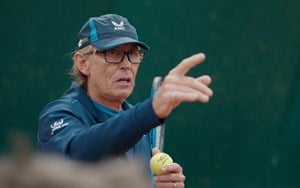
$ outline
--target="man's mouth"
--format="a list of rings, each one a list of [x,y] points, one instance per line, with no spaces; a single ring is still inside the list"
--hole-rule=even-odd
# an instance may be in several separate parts
[[[116,81],[118,82],[121,83],[119,82],[124,83],[130,83],[131,82],[131,78],[121,78]]]

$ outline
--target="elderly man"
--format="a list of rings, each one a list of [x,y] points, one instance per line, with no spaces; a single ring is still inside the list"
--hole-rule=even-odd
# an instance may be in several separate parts
[[[38,132],[38,148],[42,151],[59,153],[69,158],[82,161],[95,162],[110,157],[118,158],[117,162],[124,162],[128,159],[138,158],[143,162],[145,170],[150,179],[149,161],[152,154],[159,152],[157,149],[151,150],[149,135],[150,130],[163,123],[172,110],[183,102],[208,102],[213,93],[208,86],[212,79],[206,75],[195,78],[184,76],[191,68],[204,61],[205,57],[202,53],[197,54],[185,59],[173,69],[169,73],[164,79],[161,86],[154,96],[134,106],[125,101],[131,94],[134,88],[136,75],[140,64],[143,60],[145,52],[150,48],[143,42],[139,41],[136,30],[124,17],[114,14],[102,15],[104,16],[90,18],[83,26],[78,35],[78,45],[73,57],[74,63],[72,69],[75,81],[62,97],[48,104],[40,114]],[[184,187],[185,177],[181,166],[175,162],[164,167],[164,174],[154,177],[153,181],[155,186],[160,188],[169,187]]]

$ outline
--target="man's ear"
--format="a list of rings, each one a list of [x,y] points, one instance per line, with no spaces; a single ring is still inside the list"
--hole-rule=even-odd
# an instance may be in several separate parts
[[[90,68],[89,63],[90,63],[87,59],[88,57],[80,53],[76,53],[74,56],[74,63],[76,67],[82,74],[87,75],[90,73]]]

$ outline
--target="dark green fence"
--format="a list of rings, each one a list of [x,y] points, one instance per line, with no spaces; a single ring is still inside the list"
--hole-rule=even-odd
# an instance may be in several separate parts
[[[108,13],[118,13],[128,18],[137,28],[141,39],[147,42],[152,47],[140,69],[135,92],[130,98],[131,103],[135,103],[144,99],[149,95],[152,78],[157,75],[164,75],[182,59],[199,51],[207,53],[207,61],[191,71],[189,75],[210,74],[213,79],[214,96],[208,104],[184,104],[174,111],[167,121],[166,151],[171,154],[176,161],[183,165],[187,178],[186,187],[217,188],[291,188],[300,186],[300,164],[298,160],[300,153],[300,118],[300,91],[299,81],[300,59],[299,53],[300,47],[300,1],[295,0],[251,1],[204,1],[200,0],[180,1],[135,1],[93,1],[77,2],[64,0],[56,1],[32,1],[6,2],[1,5],[1,35],[2,73],[0,77],[1,91],[0,95],[1,117],[1,152],[9,153],[9,136],[19,129],[26,132],[34,143],[38,113],[46,103],[62,94],[69,84],[70,79],[67,73],[72,64],[68,54],[74,49],[76,34],[88,17]]]

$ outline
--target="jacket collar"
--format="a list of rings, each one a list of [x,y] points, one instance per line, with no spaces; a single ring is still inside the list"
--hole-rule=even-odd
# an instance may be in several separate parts
[[[102,122],[108,118],[103,114],[101,113],[97,113],[99,112],[93,103],[92,99],[88,96],[86,90],[77,83],[75,82],[73,82],[67,91],[64,93],[63,98],[72,98],[80,102],[85,108],[93,117],[96,121],[97,123]],[[122,104],[122,107],[124,111],[132,107],[133,106],[126,101]]]

